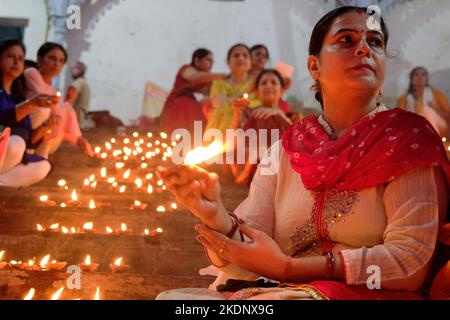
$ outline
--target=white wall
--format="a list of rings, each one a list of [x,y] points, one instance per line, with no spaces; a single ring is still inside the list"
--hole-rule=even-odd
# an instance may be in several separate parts
[[[0,0],[0,17],[11,18],[25,18],[29,20],[29,24],[25,31],[24,41],[27,48],[27,58],[35,60],[37,51],[40,46],[45,40],[47,24],[47,16],[44,0]]]

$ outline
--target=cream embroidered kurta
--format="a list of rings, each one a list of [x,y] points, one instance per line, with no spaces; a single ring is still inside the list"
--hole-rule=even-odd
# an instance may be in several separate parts
[[[350,285],[365,285],[371,273],[366,272],[369,266],[376,266],[380,267],[382,288],[394,290],[417,290],[425,279],[434,250],[438,231],[439,215],[444,216],[446,208],[447,192],[445,183],[439,169],[425,168],[416,168],[387,185],[382,185],[357,192],[339,192],[331,190],[327,193],[324,214],[330,240],[335,242],[333,253],[342,255],[345,265],[346,283]],[[234,212],[251,226],[265,232],[274,239],[285,253],[297,257],[321,254],[321,243],[317,239],[314,226],[311,221],[311,214],[314,203],[314,192],[305,189],[299,174],[292,169],[289,158],[279,142],[273,146],[273,154],[280,153],[279,163],[271,157],[273,161],[263,160],[256,173],[247,198]],[[249,279],[258,277],[231,264],[221,270],[226,272],[228,277]]]

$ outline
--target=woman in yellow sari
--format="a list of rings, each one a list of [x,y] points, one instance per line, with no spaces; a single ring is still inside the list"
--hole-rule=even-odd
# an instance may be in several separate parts
[[[250,95],[253,85],[253,81],[249,74],[251,67],[251,58],[250,49],[244,44],[239,43],[230,48],[228,52],[227,59],[231,72],[229,76],[224,79],[215,80],[210,91],[210,96],[212,103],[212,109],[209,114],[208,119],[207,129],[219,129],[225,138],[226,129],[231,128],[231,124],[233,113],[232,103],[237,99],[242,98],[245,94],[249,94],[251,107],[257,102],[253,102],[253,95]]]

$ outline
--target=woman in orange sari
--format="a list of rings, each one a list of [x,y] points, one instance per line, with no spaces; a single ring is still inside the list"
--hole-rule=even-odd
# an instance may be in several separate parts
[[[446,213],[450,167],[441,139],[423,117],[400,109],[389,110],[377,101],[385,78],[388,31],[382,18],[380,29],[369,28],[367,8],[340,7],[325,15],[313,29],[309,49],[308,70],[315,82],[316,98],[324,108],[321,117],[309,116],[288,128],[280,143],[274,144],[267,157],[262,159],[251,185],[248,197],[230,215],[221,200],[218,176],[195,166],[186,166],[179,168],[158,169],[159,174],[180,202],[202,221],[195,228],[199,233],[197,240],[205,247],[210,259],[227,277],[251,281],[232,288],[229,283],[216,289],[182,289],[161,293],[158,299],[345,299],[423,299],[418,291],[426,278],[435,250],[439,223]]]
[[[208,97],[209,93],[209,88],[212,81],[223,78],[226,75],[218,74],[214,74],[210,72],[213,65],[213,56],[212,52],[206,49],[197,49],[193,54],[191,65],[183,65],[177,74],[172,91],[167,99],[160,117],[161,129],[170,135],[175,129],[187,129],[192,133],[194,129],[194,121],[200,121],[204,124],[205,120],[203,113],[201,104],[194,95],[194,93],[201,93]]]

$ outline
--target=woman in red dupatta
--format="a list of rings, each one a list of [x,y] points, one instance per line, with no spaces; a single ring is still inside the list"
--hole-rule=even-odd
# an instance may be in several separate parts
[[[315,81],[316,99],[322,104],[323,114],[319,117],[308,117],[288,129],[281,140],[282,150],[269,160],[261,162],[251,186],[249,196],[235,211],[238,217],[228,213],[222,204],[217,176],[197,167],[186,167],[174,169],[159,169],[159,174],[176,197],[204,223],[194,228],[199,232],[198,241],[205,247],[211,262],[235,279],[255,279],[259,276],[280,282],[277,288],[256,287],[256,283],[230,294],[230,287],[220,287],[229,294],[220,294],[213,290],[193,291],[187,289],[163,293],[158,298],[186,299],[211,297],[234,299],[422,299],[417,292],[426,278],[435,248],[439,224],[445,214],[448,197],[449,163],[439,136],[423,117],[398,109],[388,110],[378,101],[385,75],[388,32],[382,19],[379,30],[368,29],[368,15],[365,8],[341,7],[325,15],[317,24],[312,33],[309,51],[308,70]]]

